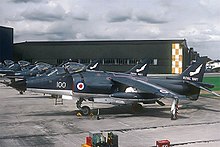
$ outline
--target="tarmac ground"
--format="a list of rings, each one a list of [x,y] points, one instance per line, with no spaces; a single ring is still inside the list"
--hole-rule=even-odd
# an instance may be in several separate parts
[[[209,97],[201,97],[196,101],[180,101],[179,120],[170,120],[170,107],[171,101],[165,100],[166,106],[160,106],[155,104],[151,105],[144,105],[144,109],[139,113],[132,113],[129,106],[117,106],[98,104],[87,104],[93,108],[94,116],[84,117],[86,116],[76,116],[77,109],[74,100],[64,100],[64,105],[54,105],[54,100],[49,97],[42,94],[38,94],[27,92],[21,95],[15,90],[0,83],[0,147],[31,146],[47,146],[80,147],[85,141],[85,137],[88,136],[90,131],[112,132],[118,135],[120,147],[146,147],[155,146],[157,140],[169,139],[171,146],[203,147],[220,146],[220,137],[219,133],[220,127],[220,99]],[[100,108],[100,120],[96,119],[97,108]]]

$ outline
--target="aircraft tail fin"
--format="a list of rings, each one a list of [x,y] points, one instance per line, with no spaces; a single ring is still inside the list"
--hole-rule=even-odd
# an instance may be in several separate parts
[[[95,60],[91,62],[87,67],[87,69],[92,70],[99,70],[100,64],[100,60]]]
[[[182,72],[183,73],[179,75],[179,79],[180,78],[184,80],[198,82],[202,82],[203,77],[205,72],[206,64],[206,63],[208,60],[208,58],[206,57],[202,57],[198,58],[198,60],[189,66],[186,70]]]
[[[149,66],[152,61],[153,60],[145,59],[130,69],[129,71],[125,72],[126,73],[130,74],[134,74],[146,76],[148,74]]]

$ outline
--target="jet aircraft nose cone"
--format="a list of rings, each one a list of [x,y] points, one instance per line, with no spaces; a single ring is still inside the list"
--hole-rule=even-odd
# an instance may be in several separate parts
[[[22,92],[26,91],[26,80],[18,80],[20,81],[16,81],[9,84],[9,86],[10,86],[19,91]]]

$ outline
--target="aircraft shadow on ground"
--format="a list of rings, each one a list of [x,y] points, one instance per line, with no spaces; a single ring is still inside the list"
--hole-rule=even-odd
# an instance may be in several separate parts
[[[204,104],[205,105],[200,105],[194,104],[196,105],[188,104],[187,105],[183,105],[180,109],[184,110],[184,109],[188,110],[186,109],[193,109],[202,110],[214,112],[220,112],[220,107],[219,109],[207,108],[210,107]]]
[[[108,118],[112,119],[117,118],[121,118],[138,117],[157,117],[166,118],[170,118],[170,108],[167,107],[153,108],[144,107],[140,112],[132,112],[131,107],[127,106],[113,106],[115,107],[105,108],[101,108],[99,109],[100,117],[103,118]],[[64,111],[60,110],[62,111],[52,111],[48,112],[36,113],[29,114],[26,116],[77,116],[75,115],[79,112],[78,110],[68,111]],[[91,110],[91,111],[93,114],[93,116],[96,116],[98,111],[98,109],[96,108]],[[183,115],[182,117],[180,113],[179,118],[188,118],[184,116]],[[90,118],[90,116],[82,116],[85,118]]]
[[[132,107],[126,106],[128,107],[122,106],[120,107],[116,106],[116,107],[100,109],[100,116],[106,118],[110,116],[108,115],[112,115],[111,118],[120,118],[137,117],[157,117],[166,118],[170,118],[170,108],[168,107],[145,107],[139,112],[133,112],[131,108]],[[97,109],[94,110],[96,113],[93,114],[97,114]],[[179,118],[184,118],[183,116],[179,116]]]
[[[76,112],[72,111],[50,111],[46,112],[41,112],[43,113],[36,112],[26,115],[27,116],[75,116],[76,114]]]
[[[140,117],[153,117],[170,118],[170,107],[157,107],[159,106],[153,107],[143,107],[143,109],[139,112],[133,112],[131,108],[131,106],[112,106],[114,107],[104,108],[100,108],[99,111],[101,119],[102,118],[107,118],[111,119],[118,118]],[[66,111],[62,110],[58,111],[57,110],[55,111],[51,111],[39,113],[39,112],[29,114],[26,116],[76,116],[76,115],[79,111],[80,110]],[[208,108],[208,106],[204,105],[193,104],[189,103],[190,104],[184,104],[180,109],[180,111],[182,110],[201,110],[215,112],[220,112],[220,110],[217,110],[212,108]],[[98,109],[96,108],[95,108],[90,111],[93,113],[94,117],[95,116],[97,115]],[[180,112],[178,118],[187,118],[189,117],[185,116]],[[85,118],[91,118],[88,116],[89,117],[84,116],[82,117]],[[40,97],[38,98],[43,98],[41,97]],[[189,111],[190,113],[192,112],[190,111]]]

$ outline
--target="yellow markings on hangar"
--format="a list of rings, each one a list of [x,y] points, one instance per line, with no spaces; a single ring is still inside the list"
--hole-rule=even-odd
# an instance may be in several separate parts
[[[180,45],[179,43],[173,43],[172,46],[172,72],[173,74],[177,74],[182,73],[182,72],[183,64],[182,66],[183,60],[183,50]]]

